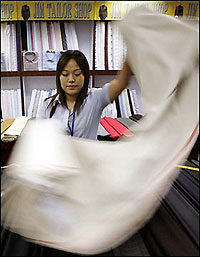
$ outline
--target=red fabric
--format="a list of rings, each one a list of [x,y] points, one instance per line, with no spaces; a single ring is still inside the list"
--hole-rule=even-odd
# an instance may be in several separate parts
[[[129,136],[133,136],[133,133],[129,130],[126,127],[116,120],[110,117],[103,117],[105,118],[101,118],[100,121],[101,125],[106,129],[106,131],[110,133],[110,135],[112,138],[116,137],[120,137],[122,135]]]
[[[100,121],[101,125],[105,128],[108,133],[110,134],[111,138],[116,138],[120,137],[120,135],[107,121],[103,118],[101,118]]]

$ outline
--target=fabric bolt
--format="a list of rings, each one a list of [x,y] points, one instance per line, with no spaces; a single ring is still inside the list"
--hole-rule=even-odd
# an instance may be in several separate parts
[[[38,39],[37,30],[37,23],[38,22],[34,21],[32,23],[32,31],[33,41],[34,49],[31,49],[37,51],[38,53],[39,49]]]
[[[38,22],[38,28],[37,26],[38,31],[39,45],[40,45],[39,50],[40,61],[39,65],[39,69],[42,70],[43,64],[43,51],[44,53],[42,38],[42,31],[41,22]]]
[[[3,22],[1,22],[1,53],[4,53],[5,51],[5,37],[4,33],[5,27],[5,23]]]
[[[125,118],[126,116],[127,118],[124,105],[124,100],[122,94],[121,94],[118,96],[120,108],[121,113],[121,117]]]
[[[70,41],[71,49],[73,50],[74,47],[72,37],[71,27],[70,24],[72,22],[68,22],[67,24],[68,30],[68,40]]]
[[[105,70],[105,22],[100,22],[100,57],[99,55],[100,59],[100,69]]]
[[[128,88],[127,91],[128,98],[130,109],[131,115],[128,116],[134,115],[133,104],[131,98],[130,91]]]
[[[115,118],[117,117],[117,113],[115,101],[113,101],[113,102],[109,104],[104,108],[102,113],[101,118],[106,117],[110,117]]]
[[[14,95],[14,91],[12,88],[10,91],[11,100],[10,98],[11,102],[12,110],[12,118],[16,118],[15,107],[16,109],[15,105],[16,106]]]
[[[96,49],[95,58],[96,63],[95,64],[95,69],[97,70],[101,69],[99,68],[100,66],[100,44],[99,46],[100,42],[100,22],[96,22],[96,27],[95,34],[96,32],[95,39],[96,46],[95,49]]]
[[[6,112],[7,116],[6,114],[6,118],[11,118],[11,108],[10,103],[9,90],[4,90],[4,97],[6,100],[6,109],[5,107]]]
[[[123,110],[124,114],[124,117],[128,117],[127,109],[127,105],[124,92],[126,91],[124,90],[123,90],[120,95],[121,95],[122,105]]]
[[[1,56],[1,71],[6,71],[6,66],[5,55],[2,51]]]
[[[11,43],[12,49],[11,61],[12,65],[12,71],[17,71],[17,52],[16,37],[16,28],[15,23],[11,23],[11,29],[12,39]]]
[[[115,23],[112,23],[113,39],[113,69],[116,70],[118,69],[118,65],[119,53],[119,49],[118,30]]]
[[[43,46],[43,52],[49,49],[50,49],[48,35],[47,26],[47,22],[41,22],[41,32],[42,36],[41,38]]]
[[[96,22],[95,33],[95,45],[96,43],[95,50],[95,69],[98,70],[99,68],[100,50],[100,45],[99,47],[100,37],[100,32],[99,34],[100,28],[100,22]]]
[[[51,22],[47,22],[47,32],[49,45],[49,49],[54,50],[53,48],[53,44],[52,39],[53,41],[52,37],[52,33]]]
[[[1,93],[1,104],[2,116],[3,120],[7,119],[8,117],[8,115],[7,102],[5,90],[2,90]]]
[[[57,40],[58,46],[58,50],[59,48],[58,52],[59,51],[65,50],[63,48],[62,40],[61,31],[60,24],[58,21],[56,24],[56,29],[58,36],[59,40]]]
[[[33,22],[30,22],[30,31],[31,45],[31,50],[34,51],[35,50],[34,37],[34,29]]]
[[[38,69],[40,70],[42,66],[41,57],[41,43],[39,31],[39,23],[34,21],[33,22],[33,35],[35,50],[38,54]]]
[[[36,112],[35,117],[37,117],[41,106],[42,103],[43,105],[44,99],[44,95],[45,91],[44,90],[40,90],[40,94],[38,103],[37,107],[37,111]]]
[[[10,40],[11,34],[10,27],[9,23],[6,22],[5,24],[4,37],[4,45],[6,46],[5,49],[5,57],[6,67],[7,71],[11,71],[10,55],[11,49]]]
[[[121,33],[120,32],[119,30],[119,61],[118,59],[119,65],[119,70],[121,70],[123,66],[123,38]]]
[[[109,132],[109,133],[112,139],[113,138],[118,138],[120,137],[120,133],[115,129],[103,118],[100,119],[100,124],[104,127],[107,132]]]
[[[20,104],[18,100],[18,94],[17,90],[14,91],[15,105],[16,117],[21,116],[19,109],[19,104]]]
[[[125,101],[125,104],[127,116],[128,117],[132,115],[130,107],[130,105],[128,95],[127,90],[126,88],[123,92]]]
[[[27,116],[29,117],[27,118],[32,118],[33,116],[33,112],[34,104],[37,92],[37,90],[35,89],[33,89],[31,95],[30,103],[29,103]]]
[[[118,96],[116,100],[115,100],[117,112],[117,117],[122,117],[120,107],[119,101],[119,97]]]
[[[67,50],[72,50],[72,47],[70,38],[70,34],[68,26],[68,22],[66,22],[65,21],[64,26],[65,31],[66,39]]]
[[[13,48],[12,43],[13,39],[12,28],[12,23],[9,23],[10,31],[10,36],[9,41],[10,49],[11,51],[9,55],[9,60],[11,72],[13,69],[13,61],[12,60],[13,50],[12,46]]]
[[[37,90],[35,99],[34,103],[32,116],[35,117],[36,117],[38,106],[39,101],[41,93],[41,90]]]
[[[35,89],[33,89],[31,95],[30,103],[29,104],[27,114],[28,118],[32,118],[33,116],[33,112],[34,104],[37,92],[37,90]]]
[[[31,50],[31,41],[30,26],[30,22],[26,22],[26,26],[27,36],[27,49],[23,49],[26,50]]]
[[[130,96],[133,109],[133,115],[136,114],[137,114],[137,112],[134,99],[133,96],[133,90],[130,91]]]
[[[38,34],[40,42],[39,41],[40,46],[40,50],[42,54],[44,50],[43,49],[42,33],[42,26],[41,22],[38,22]]]
[[[130,92],[131,99],[132,105],[134,109],[134,113],[138,113],[139,114],[144,115],[142,102],[141,99],[141,90],[139,86],[135,76],[132,76],[130,80],[128,88]]]
[[[69,25],[71,37],[73,45],[73,50],[79,50],[78,38],[77,37],[75,26],[74,22],[70,22]]]
[[[17,89],[17,93],[19,106],[19,116],[22,116],[22,105],[21,102],[22,104],[21,93],[21,89]]]
[[[112,103],[113,107],[113,112],[111,113],[113,113],[111,117],[113,118],[117,118],[117,112],[116,101],[113,101],[113,105]]]
[[[15,118],[13,116],[13,112],[12,107],[13,109],[12,101],[11,90],[7,90],[6,93],[7,91],[7,95],[9,110],[9,118]]]
[[[122,135],[129,136],[133,136],[133,133],[119,122],[116,120],[110,117],[107,117],[103,118],[108,124],[118,132],[120,136]]]
[[[55,51],[57,51],[56,37],[54,23],[56,22],[50,22],[50,28],[52,39],[52,45],[51,49]]]
[[[152,12],[144,7],[138,7],[130,11],[123,21],[118,23],[121,32],[127,44],[127,61],[136,78],[141,89],[145,115],[141,120],[140,125],[136,125],[133,137],[126,137],[116,142],[99,142],[67,136],[64,130],[60,128],[54,119],[36,120],[29,121],[24,131],[23,137],[17,142],[9,163],[16,164],[9,167],[4,178],[6,189],[3,194],[2,215],[2,223],[4,227],[23,236],[29,241],[73,253],[94,255],[110,251],[126,241],[151,219],[160,205],[161,201],[169,191],[180,170],[175,166],[184,162],[196,141],[198,134],[198,34],[197,30],[172,17]],[[164,242],[164,255],[177,255],[182,246],[183,255],[197,254],[197,250],[192,241],[175,221],[164,210],[161,214],[165,216],[162,236],[156,238],[158,242]],[[149,226],[154,237],[157,230],[161,230],[158,222],[156,226]],[[185,103],[190,102],[190,109]]]
[[[112,23],[110,22],[108,22],[108,43],[107,41],[108,47],[108,70],[113,70],[113,66],[112,59],[113,59],[112,50],[113,41],[112,36]]]

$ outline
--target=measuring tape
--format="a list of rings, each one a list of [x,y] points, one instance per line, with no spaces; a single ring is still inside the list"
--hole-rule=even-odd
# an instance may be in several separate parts
[[[196,171],[199,171],[199,168],[189,167],[190,166],[177,165],[178,168],[182,168]]]

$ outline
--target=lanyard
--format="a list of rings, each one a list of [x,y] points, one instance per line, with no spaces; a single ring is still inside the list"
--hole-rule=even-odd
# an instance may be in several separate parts
[[[75,116],[75,110],[73,113],[69,114],[68,121],[68,126],[70,133],[71,136],[75,135],[74,134],[74,130]],[[73,115],[72,124],[72,126],[70,126],[69,118]]]

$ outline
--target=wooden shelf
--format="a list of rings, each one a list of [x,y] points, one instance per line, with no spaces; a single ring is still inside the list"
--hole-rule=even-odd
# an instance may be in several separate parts
[[[20,76],[20,72],[18,71],[3,71],[5,72],[1,72],[1,77],[19,77]]]
[[[22,76],[25,76],[23,77],[28,76],[56,76],[56,71],[22,71]]]
[[[56,76],[56,71],[21,71],[23,72],[15,71],[10,71],[6,72],[1,72],[1,77],[18,77],[23,76],[21,77],[32,76]],[[90,75],[116,75],[118,71],[116,70],[90,70]]]
[[[118,71],[119,70],[94,70],[94,75],[116,75]]]

